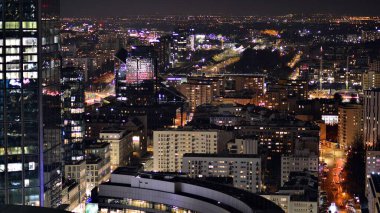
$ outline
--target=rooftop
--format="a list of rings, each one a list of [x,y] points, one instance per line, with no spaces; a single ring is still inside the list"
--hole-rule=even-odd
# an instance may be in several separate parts
[[[126,171],[123,169],[118,169],[112,174],[123,174],[130,175],[142,178],[152,179],[170,182],[176,182],[185,183],[202,187],[217,191],[226,194],[235,198],[243,202],[250,207],[255,211],[260,212],[269,212],[273,213],[280,212],[284,212],[281,208],[265,198],[247,191],[235,188],[231,186],[218,184],[213,182],[198,179],[194,179],[186,177],[186,175],[175,173],[156,173],[152,172],[134,173],[127,169]],[[186,196],[190,196],[192,197],[196,196],[200,199],[213,203],[216,201],[211,198],[201,197],[198,195],[190,195],[179,191],[178,194],[182,194]],[[114,185],[111,177],[111,182],[106,185]],[[129,187],[132,185],[124,184],[125,186]],[[116,185],[120,185],[120,183],[116,183]],[[214,203],[216,204],[220,205],[220,203]]]
[[[207,157],[214,158],[260,158],[260,156],[259,155],[249,154],[230,154],[226,153],[220,154],[211,154],[193,153],[186,153],[185,152],[184,157],[194,157],[209,158]]]

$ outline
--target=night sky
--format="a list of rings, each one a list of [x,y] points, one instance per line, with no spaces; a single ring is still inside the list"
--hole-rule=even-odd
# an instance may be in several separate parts
[[[329,13],[339,15],[380,15],[380,0],[61,0],[62,6],[62,16],[67,17],[75,16],[76,17],[118,17],[132,15],[166,15],[170,14],[177,15],[197,15],[201,14],[228,15],[282,15],[290,13]]]

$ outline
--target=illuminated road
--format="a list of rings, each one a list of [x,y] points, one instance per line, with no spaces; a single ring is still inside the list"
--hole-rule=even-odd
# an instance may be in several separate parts
[[[240,57],[233,57],[221,62],[214,65],[208,66],[202,69],[201,71],[202,73],[211,74],[219,74],[220,70],[225,70],[226,67],[235,63],[239,61],[240,59]]]
[[[347,212],[345,209],[345,201],[349,199],[348,194],[343,191],[342,183],[343,179],[341,172],[344,167],[346,156],[343,150],[326,146],[327,145],[321,145],[321,149],[320,151],[321,157],[321,161],[325,162],[329,170],[327,173],[326,178],[321,177],[322,180],[321,189],[327,193],[328,203],[335,203],[338,208],[338,212],[343,213]]]
[[[293,69],[300,60],[303,53],[302,52],[298,52],[300,53],[297,53],[294,57],[288,64],[289,67]],[[297,80],[299,76],[300,72],[299,74],[299,68],[297,68],[291,73],[290,78],[292,80]]]
[[[352,196],[345,192],[342,184],[345,180],[345,174],[343,171],[347,157],[346,152],[340,149],[327,146],[328,145],[321,145],[320,153],[321,161],[326,163],[329,171],[326,174],[326,178],[323,178],[323,174],[320,175],[321,181],[321,190],[327,192],[328,203],[335,203],[338,208],[338,213],[347,213],[356,212],[356,213],[360,212],[360,209],[355,209],[348,207],[351,209],[349,210],[346,209],[346,205],[348,200],[352,199]]]
[[[105,88],[101,90],[103,91],[93,92],[85,92],[85,101],[87,105],[91,105],[97,103],[98,103],[103,99],[107,97],[115,95],[115,89],[114,85],[109,85]]]

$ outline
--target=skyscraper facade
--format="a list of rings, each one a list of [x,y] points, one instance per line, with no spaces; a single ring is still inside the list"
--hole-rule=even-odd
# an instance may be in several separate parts
[[[18,204],[54,207],[60,205],[61,183],[61,147],[62,143],[61,139],[60,96],[60,74],[61,60],[59,54],[59,22],[60,4],[59,0],[0,0],[0,29],[1,33],[0,42],[0,204]]]
[[[61,100],[63,105],[62,109],[63,129],[64,157],[65,162],[84,160],[84,150],[83,141],[85,130],[85,122],[84,118],[85,114],[85,95],[84,80],[85,80],[83,71],[79,68],[73,67],[67,67],[62,69],[61,76]]]
[[[156,83],[155,79],[157,74],[157,58],[153,46],[138,46],[130,48],[131,50],[120,49],[116,55],[117,59],[115,63],[116,75],[116,94],[117,100],[121,101],[131,106],[146,106],[156,102]]]
[[[364,124],[364,128],[363,132],[364,140],[365,145],[370,149],[374,149],[378,150],[379,146],[380,132],[379,120],[380,112],[380,108],[379,104],[380,98],[380,89],[373,89],[371,90],[365,90],[364,93],[364,112],[363,116]]]

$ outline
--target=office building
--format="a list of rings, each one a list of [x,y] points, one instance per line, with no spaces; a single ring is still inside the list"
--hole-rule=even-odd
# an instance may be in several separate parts
[[[234,187],[249,191],[255,193],[260,192],[262,188],[261,173],[261,158],[256,155],[230,154],[184,154],[183,160],[182,171],[187,174],[192,178],[213,177],[231,177],[233,180],[233,185]]]
[[[154,166],[154,171],[167,172],[179,172],[181,171],[183,156],[186,153],[201,153],[214,154],[220,152],[225,148],[226,144],[232,137],[232,133],[218,130],[207,130],[185,129],[180,129],[178,130],[171,130],[155,131],[153,132]]]
[[[376,148],[378,146],[380,131],[379,121],[380,111],[379,100],[380,102],[380,89],[374,89],[372,90],[368,90],[364,91],[364,115],[363,113],[364,125],[363,134],[365,145],[368,147]]]
[[[251,213],[255,212],[270,213],[277,213],[284,212],[281,208],[258,195],[236,188],[184,177],[179,175],[154,173],[137,173],[126,170],[123,168],[118,168],[111,176],[111,181],[100,185],[98,195],[93,197],[93,200],[98,200],[98,203],[100,212],[107,212],[112,210],[127,211],[131,211],[144,209],[144,211],[151,212],[162,211],[171,212],[175,211],[182,212],[218,212],[222,213],[233,212],[244,212]]]
[[[1,1],[0,14],[1,19],[0,58],[0,81],[1,85],[0,98],[0,204],[32,205],[36,206],[57,207],[61,201],[62,164],[61,151],[62,143],[61,139],[60,90],[60,72],[61,62],[59,54],[60,0],[35,0],[33,1]]]
[[[70,67],[62,69],[61,76],[61,91],[62,109],[63,131],[64,155],[64,161],[70,162],[76,160],[84,160],[84,151],[82,142],[85,134],[85,122],[84,118],[85,112],[85,90],[84,79],[82,71],[78,68]]]
[[[363,131],[363,106],[358,104],[350,104],[346,105],[343,105],[339,106],[338,111],[338,142],[341,148],[346,148],[346,149],[352,146],[356,140],[361,138]]]
[[[131,106],[142,106],[151,105],[157,102],[156,97],[157,92],[156,88],[157,66],[157,57],[155,52],[153,46],[137,46],[128,51],[122,48],[117,52],[115,56],[116,92],[116,97],[118,101],[121,101]]]
[[[188,45],[189,35],[191,34],[191,30],[181,28],[174,30],[176,31],[172,33],[173,46],[172,50],[173,56],[173,63],[174,67],[179,67],[185,63],[190,59],[190,53]]]

